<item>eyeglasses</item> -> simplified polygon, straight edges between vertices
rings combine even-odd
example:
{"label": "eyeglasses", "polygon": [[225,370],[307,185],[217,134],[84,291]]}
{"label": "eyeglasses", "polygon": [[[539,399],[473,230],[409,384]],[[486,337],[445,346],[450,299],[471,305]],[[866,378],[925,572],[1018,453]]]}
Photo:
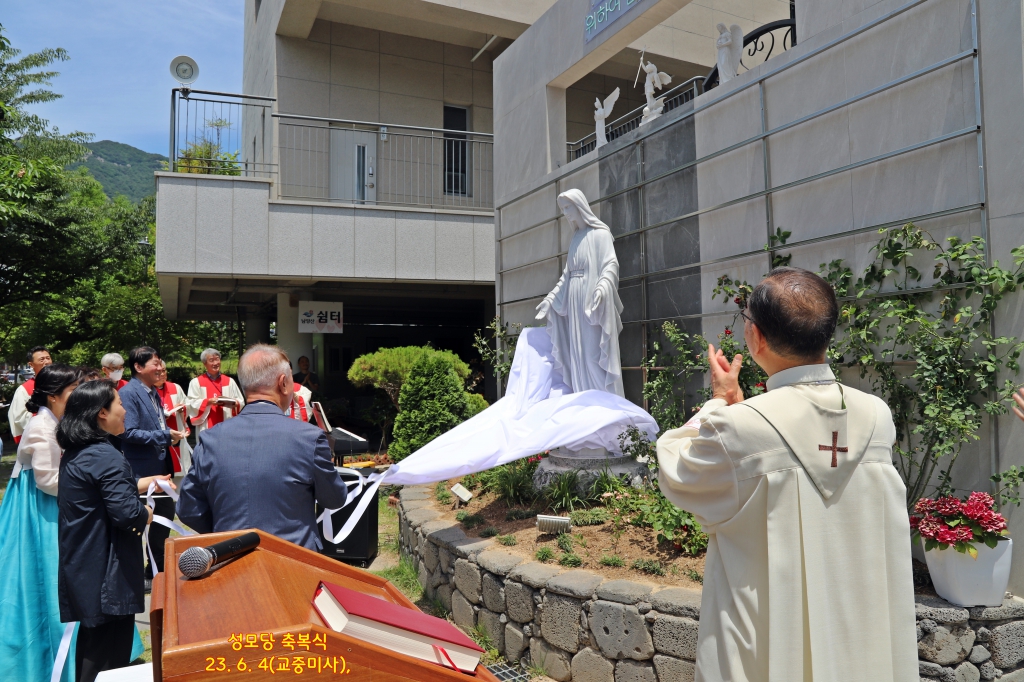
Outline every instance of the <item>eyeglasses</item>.
{"label": "eyeglasses", "polygon": [[756,323],[747,313],[745,309],[740,311],[740,316],[746,321],[751,323],[752,324],[756,324]]}

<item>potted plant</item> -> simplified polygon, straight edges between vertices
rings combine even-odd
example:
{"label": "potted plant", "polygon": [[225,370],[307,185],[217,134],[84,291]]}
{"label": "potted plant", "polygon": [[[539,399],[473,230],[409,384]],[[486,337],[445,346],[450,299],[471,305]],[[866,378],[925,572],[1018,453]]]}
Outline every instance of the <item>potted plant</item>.
{"label": "potted plant", "polygon": [[923,498],[917,502],[910,520],[914,535],[922,539],[927,564],[936,593],[951,603],[960,606],[997,606],[1001,605],[1009,578],[1013,542],[1009,540],[1006,519],[994,509],[995,499],[986,492],[973,492],[963,501],[950,495],[936,500]]}

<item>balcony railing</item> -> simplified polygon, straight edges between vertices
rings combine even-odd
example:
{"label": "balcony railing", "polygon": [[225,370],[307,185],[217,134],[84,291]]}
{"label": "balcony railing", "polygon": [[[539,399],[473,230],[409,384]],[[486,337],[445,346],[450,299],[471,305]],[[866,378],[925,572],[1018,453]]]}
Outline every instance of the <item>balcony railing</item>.
{"label": "balcony railing", "polygon": [[[664,114],[683,104],[692,100],[703,92],[704,77],[695,77],[665,92]],[[639,127],[645,105],[641,105],[606,125],[606,138],[611,141]],[[596,133],[591,133],[577,141],[567,144],[567,158],[570,162],[587,154],[596,148]]]}
{"label": "balcony railing", "polygon": [[480,133],[282,114],[273,114],[279,121],[279,197],[352,203],[485,210],[493,210],[493,135]]}
{"label": "balcony railing", "polygon": [[273,98],[268,97],[174,88],[171,95],[169,169],[175,172],[217,175],[259,177],[272,177],[277,173],[269,149],[271,114]]}

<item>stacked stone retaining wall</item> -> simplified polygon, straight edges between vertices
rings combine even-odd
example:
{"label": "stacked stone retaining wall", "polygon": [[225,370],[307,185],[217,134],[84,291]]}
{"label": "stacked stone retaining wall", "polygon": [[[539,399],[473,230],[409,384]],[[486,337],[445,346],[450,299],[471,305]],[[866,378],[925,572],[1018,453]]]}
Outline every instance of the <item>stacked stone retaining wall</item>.
{"label": "stacked stone retaining wall", "polygon": [[[690,589],[623,580],[608,580],[592,572],[530,561],[503,550],[491,540],[467,537],[458,523],[444,519],[433,507],[431,488],[407,486],[399,494],[400,545],[402,553],[412,559],[428,599],[438,599],[462,630],[483,629],[507,661],[543,669],[550,678],[563,682],[693,682],[701,593]],[[916,602],[919,670],[922,681],[967,682],[998,679],[1002,682],[1024,682],[1024,600],[1008,594],[1001,607],[960,609],[936,597],[918,596]]]}

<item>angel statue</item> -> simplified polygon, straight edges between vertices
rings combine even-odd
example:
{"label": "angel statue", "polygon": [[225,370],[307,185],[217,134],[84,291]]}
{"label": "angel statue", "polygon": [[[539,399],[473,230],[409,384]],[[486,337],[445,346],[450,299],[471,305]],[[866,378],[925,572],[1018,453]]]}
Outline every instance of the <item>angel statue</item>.
{"label": "angel statue", "polygon": [[564,383],[576,393],[587,390],[605,391],[620,396],[624,395],[619,350],[622,304],[618,294],[619,267],[610,228],[594,215],[584,194],[579,189],[569,189],[557,197],[558,206],[574,230],[569,247],[564,271],[553,289],[537,307],[536,319],[546,321],[550,336],[555,367],[561,373]]}
{"label": "angel statue", "polygon": [[734,24],[728,29],[724,23],[717,23],[719,35],[716,41],[719,84],[723,84],[734,78],[738,73],[742,57],[743,39],[743,31],[739,26]]}
{"label": "angel statue", "polygon": [[594,116],[596,125],[596,148],[600,148],[607,143],[605,124],[606,119],[610,115],[615,104],[620,95],[620,91],[618,87],[603,101],[603,105],[599,98],[595,100],[595,106],[596,108]]}
{"label": "angel statue", "polygon": [[645,64],[641,59],[641,65],[646,74],[644,89],[647,104],[644,108],[640,126],[660,116],[664,107],[664,97],[655,99],[655,91],[661,89],[670,83],[672,79],[667,73],[659,72],[654,64],[649,61]]}

